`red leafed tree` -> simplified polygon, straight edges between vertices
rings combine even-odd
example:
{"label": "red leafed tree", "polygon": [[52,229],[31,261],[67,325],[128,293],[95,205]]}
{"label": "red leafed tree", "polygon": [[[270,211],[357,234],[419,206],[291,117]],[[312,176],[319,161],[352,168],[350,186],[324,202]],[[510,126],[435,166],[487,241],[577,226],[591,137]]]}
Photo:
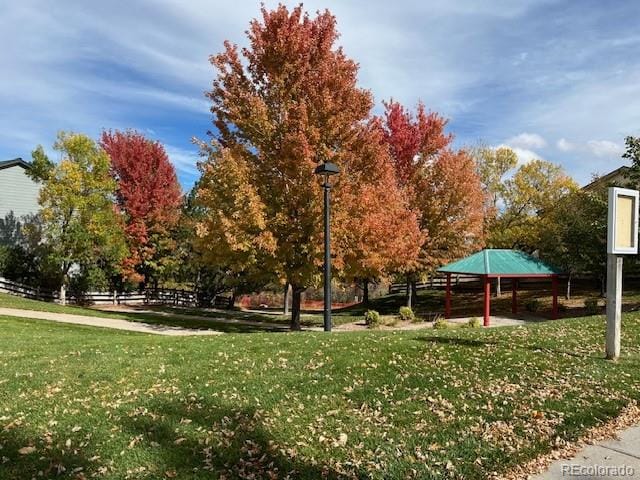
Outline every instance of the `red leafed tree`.
{"label": "red leafed tree", "polygon": [[156,284],[172,268],[174,244],[171,234],[179,219],[181,200],[181,190],[174,167],[170,162],[163,145],[158,142],[148,139],[140,133],[128,130],[124,132],[118,131],[104,131],[101,138],[101,145],[111,158],[112,174],[117,182],[117,205],[125,217],[126,225],[125,230],[130,253],[124,264],[126,274],[130,280]]}
{"label": "red leafed tree", "polygon": [[411,305],[416,279],[432,273],[443,264],[461,257],[480,247],[483,242],[483,213],[484,195],[473,159],[464,151],[453,151],[450,146],[453,136],[444,132],[447,121],[437,113],[431,112],[427,113],[423,105],[419,102],[415,115],[398,103],[391,101],[385,104],[385,137],[397,176],[412,210],[417,213],[423,240],[415,269],[405,269],[408,285],[408,304]]}
{"label": "red leafed tree", "polygon": [[392,100],[384,103],[385,109],[386,138],[398,179],[402,186],[406,188],[411,186],[417,171],[424,167],[427,162],[451,143],[453,136],[444,132],[447,120],[434,112],[426,112],[423,103],[418,103],[415,116],[399,103]]}

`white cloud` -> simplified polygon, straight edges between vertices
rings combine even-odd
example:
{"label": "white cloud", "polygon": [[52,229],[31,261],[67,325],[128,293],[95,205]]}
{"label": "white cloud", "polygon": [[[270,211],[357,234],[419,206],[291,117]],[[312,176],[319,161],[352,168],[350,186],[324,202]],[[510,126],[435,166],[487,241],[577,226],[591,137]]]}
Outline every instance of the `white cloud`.
{"label": "white cloud", "polygon": [[575,149],[576,145],[570,142],[564,138],[560,138],[556,143],[557,148],[562,151],[565,152],[571,151]]}
{"label": "white cloud", "polygon": [[531,161],[536,159],[541,160],[545,160],[541,155],[534,151],[530,149],[522,148],[513,146],[512,144],[505,143],[497,146],[495,148],[507,147],[514,151],[518,157],[518,161],[520,164],[527,163]]}
{"label": "white cloud", "polygon": [[507,147],[513,150],[516,154],[520,164],[527,163],[535,159],[545,159],[535,150],[546,147],[547,143],[546,141],[540,134],[524,132],[508,139],[503,143],[497,146],[496,148]]}
{"label": "white cloud", "polygon": [[547,145],[546,141],[541,135],[534,133],[528,133],[524,132],[520,134],[510,138],[504,143],[514,148],[526,149],[543,148]]}
{"label": "white cloud", "polygon": [[613,156],[619,157],[625,149],[622,146],[614,142],[606,140],[591,140],[587,142],[587,146],[588,150],[598,157]]}

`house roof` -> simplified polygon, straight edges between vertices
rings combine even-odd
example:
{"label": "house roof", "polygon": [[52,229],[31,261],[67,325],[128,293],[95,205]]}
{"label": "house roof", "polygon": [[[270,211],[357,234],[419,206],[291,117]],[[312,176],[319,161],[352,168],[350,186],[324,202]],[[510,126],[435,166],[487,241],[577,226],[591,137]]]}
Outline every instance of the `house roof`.
{"label": "house roof", "polygon": [[25,161],[20,158],[16,158],[11,160],[0,161],[0,170],[7,168],[9,168],[15,166],[19,166],[25,169],[27,169],[31,167],[30,163]]}
{"label": "house roof", "polygon": [[606,185],[621,178],[627,178],[630,167],[626,166],[622,166],[614,170],[597,178],[590,183],[584,186],[582,190],[592,190],[597,187],[602,185]]}
{"label": "house roof", "polygon": [[548,276],[560,274],[560,271],[540,260],[519,250],[499,249],[485,249],[467,257],[442,267],[437,271],[445,273],[467,274],[472,275],[507,276]]}

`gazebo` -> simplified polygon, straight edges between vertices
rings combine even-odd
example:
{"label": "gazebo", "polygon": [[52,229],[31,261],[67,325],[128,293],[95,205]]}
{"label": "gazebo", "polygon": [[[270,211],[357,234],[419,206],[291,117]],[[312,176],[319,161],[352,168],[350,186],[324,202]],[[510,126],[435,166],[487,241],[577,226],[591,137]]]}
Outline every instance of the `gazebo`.
{"label": "gazebo", "polygon": [[552,318],[556,320],[558,313],[558,277],[561,273],[557,269],[534,257],[518,250],[500,249],[485,249],[467,257],[442,267],[437,271],[446,274],[445,318],[450,318],[451,312],[451,275],[455,274],[479,276],[482,280],[484,295],[484,326],[490,326],[490,314],[491,278],[507,278],[512,279],[512,313],[516,315],[518,310],[517,295],[517,280],[521,278],[550,278],[552,282],[552,292],[553,297]]}

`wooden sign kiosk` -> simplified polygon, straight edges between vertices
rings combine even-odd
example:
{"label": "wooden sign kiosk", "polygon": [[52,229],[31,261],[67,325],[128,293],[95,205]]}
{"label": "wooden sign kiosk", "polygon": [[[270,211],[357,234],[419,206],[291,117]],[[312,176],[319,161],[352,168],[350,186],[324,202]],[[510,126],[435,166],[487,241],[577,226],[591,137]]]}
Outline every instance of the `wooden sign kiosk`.
{"label": "wooden sign kiosk", "polygon": [[606,354],[607,359],[615,360],[620,356],[621,334],[622,272],[623,259],[622,255],[638,254],[638,206],[639,192],[635,190],[613,187],[608,190],[607,258],[607,303],[606,307],[607,315]]}

